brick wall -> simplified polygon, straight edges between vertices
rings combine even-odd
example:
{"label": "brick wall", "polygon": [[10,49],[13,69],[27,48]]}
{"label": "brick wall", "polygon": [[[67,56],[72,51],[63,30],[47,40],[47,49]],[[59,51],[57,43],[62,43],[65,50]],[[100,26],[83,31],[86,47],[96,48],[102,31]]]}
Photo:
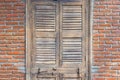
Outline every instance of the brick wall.
{"label": "brick wall", "polygon": [[92,75],[93,79],[91,80],[120,80],[120,0],[95,0],[94,5],[94,15],[93,34],[93,58]]}
{"label": "brick wall", "polygon": [[24,37],[25,33],[24,31],[25,21],[25,2],[21,0],[0,0],[0,80],[24,80],[25,72],[25,35]]}
{"label": "brick wall", "polygon": [[[94,12],[93,21],[94,19],[93,28],[93,51],[92,78],[93,76],[92,80],[120,80],[120,35],[120,19],[120,0],[95,0],[94,3]],[[0,0],[0,80],[25,80],[25,4],[24,0]]]}

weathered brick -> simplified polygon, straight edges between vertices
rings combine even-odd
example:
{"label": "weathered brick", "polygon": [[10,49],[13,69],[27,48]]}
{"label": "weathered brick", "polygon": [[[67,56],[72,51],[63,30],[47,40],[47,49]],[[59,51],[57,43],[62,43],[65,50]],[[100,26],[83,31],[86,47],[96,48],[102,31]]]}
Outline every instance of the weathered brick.
{"label": "weathered brick", "polygon": [[93,80],[106,80],[103,78],[93,78]]}
{"label": "weathered brick", "polygon": [[18,22],[6,22],[6,25],[18,25]]}
{"label": "weathered brick", "polygon": [[119,80],[116,78],[108,78],[105,80]]}
{"label": "weathered brick", "polygon": [[[25,45],[24,41],[25,43],[24,37],[25,35],[24,34],[25,30],[24,29],[25,25],[23,23],[25,20],[25,2],[22,1],[24,0],[0,0],[0,80],[20,80],[25,79],[24,73],[19,70],[19,66],[15,66],[15,64],[19,65],[21,65],[22,66],[20,67],[25,67],[25,63],[24,57],[25,51]],[[19,28],[14,27],[17,26],[19,26]],[[20,64],[24,64],[24,65],[22,65]],[[19,72],[14,72],[17,71]],[[20,72],[22,73],[17,73]],[[21,26],[23,27],[20,27]]]}
{"label": "weathered brick", "polygon": [[[97,68],[93,74],[92,72],[93,77],[92,80],[119,80],[119,73],[115,72],[119,70],[120,70],[118,64],[120,61],[120,55],[119,57],[120,51],[120,34],[119,36],[120,31],[119,26],[120,28],[120,21],[119,23],[120,16],[119,14],[120,10],[120,6],[119,8],[120,1],[118,0],[95,0],[94,5],[93,21],[93,49],[92,47],[93,53],[93,66],[95,66]],[[93,70],[94,72],[94,69]]]}
{"label": "weathered brick", "polygon": [[12,52],[8,52],[9,55],[19,55],[24,54],[24,52],[14,51]]}

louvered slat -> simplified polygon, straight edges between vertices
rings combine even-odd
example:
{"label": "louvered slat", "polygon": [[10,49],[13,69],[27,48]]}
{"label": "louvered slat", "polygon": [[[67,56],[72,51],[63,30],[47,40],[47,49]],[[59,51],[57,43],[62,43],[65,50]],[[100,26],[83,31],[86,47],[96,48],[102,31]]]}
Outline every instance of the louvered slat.
{"label": "louvered slat", "polygon": [[35,14],[35,20],[36,30],[39,31],[55,31],[55,23],[56,14],[55,10],[56,12],[56,7],[55,6],[57,5],[53,4],[49,5],[48,4],[42,5],[44,4],[40,5],[36,5],[35,8],[36,10],[34,16]]}
{"label": "louvered slat", "polygon": [[[77,78],[75,79],[76,78],[71,78],[69,79],[62,79],[65,80],[78,80]],[[83,80],[81,79],[83,78],[79,79],[80,80]]]}
{"label": "louvered slat", "polygon": [[[36,41],[35,46],[36,48],[35,61],[36,64],[55,64],[56,62],[56,38],[55,40],[56,36],[56,31],[55,33],[56,27],[55,21],[56,17],[56,6],[53,2],[53,4],[49,4],[43,3],[44,4],[39,4],[35,5],[35,14],[34,12],[35,18],[34,17],[35,21],[35,34],[36,32],[35,36],[36,34],[35,43]],[[49,79],[40,79],[43,80],[47,80]],[[49,80],[54,80],[55,79],[51,79]]]}
{"label": "louvered slat", "polygon": [[[76,2],[65,2],[67,3],[63,3],[63,7],[62,12],[63,10],[62,17],[63,17],[62,20],[63,21],[62,26],[62,41],[63,39],[62,43],[63,49],[62,48],[63,53],[62,57],[63,63],[81,63],[82,61],[82,6]],[[69,80],[68,78],[67,80]]]}
{"label": "louvered slat", "polygon": [[37,80],[55,80],[57,79],[53,78],[47,77],[49,78],[40,78]]}

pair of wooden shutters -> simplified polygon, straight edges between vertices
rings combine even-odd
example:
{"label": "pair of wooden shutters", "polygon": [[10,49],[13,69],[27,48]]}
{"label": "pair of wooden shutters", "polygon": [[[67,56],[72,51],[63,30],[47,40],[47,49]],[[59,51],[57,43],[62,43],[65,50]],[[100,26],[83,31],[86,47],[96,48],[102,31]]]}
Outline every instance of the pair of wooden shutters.
{"label": "pair of wooden shutters", "polygon": [[78,0],[41,0],[37,1],[33,1],[32,4],[32,8],[33,14],[32,12],[33,18],[33,42],[32,59],[32,63],[31,72],[32,80],[85,80],[86,72],[87,72],[86,61],[86,36],[85,29],[86,31],[85,22],[85,9],[84,2],[86,1]]}

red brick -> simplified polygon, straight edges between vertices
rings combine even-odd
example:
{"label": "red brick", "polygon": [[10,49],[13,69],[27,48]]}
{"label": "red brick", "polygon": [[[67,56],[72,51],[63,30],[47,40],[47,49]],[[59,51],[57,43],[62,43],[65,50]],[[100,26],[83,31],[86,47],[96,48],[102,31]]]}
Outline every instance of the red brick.
{"label": "red brick", "polygon": [[20,62],[20,60],[16,59],[11,59],[7,61],[9,62],[16,63]]}
{"label": "red brick", "polygon": [[111,9],[119,9],[119,6],[115,5],[108,5],[108,8]]}
{"label": "red brick", "polygon": [[100,2],[100,4],[105,5],[112,5],[113,4],[112,1],[104,1],[104,0]]}
{"label": "red brick", "polygon": [[100,48],[94,47],[93,50],[96,51],[104,51],[104,48]]}
{"label": "red brick", "polygon": [[0,17],[6,17],[6,14],[0,14]]}
{"label": "red brick", "polygon": [[1,21],[0,20],[0,25],[5,25],[5,22]]}
{"label": "red brick", "polygon": [[7,60],[2,59],[2,61],[0,58],[0,63],[5,63],[9,61]]}
{"label": "red brick", "polygon": [[14,67],[8,67],[7,70],[18,70],[18,68],[13,66]]}
{"label": "red brick", "polygon": [[119,80],[116,78],[106,78],[106,80]]}
{"label": "red brick", "polygon": [[20,56],[21,55],[17,56],[14,56],[14,58],[19,59],[24,59],[26,57],[22,55]]}
{"label": "red brick", "polygon": [[20,9],[22,10],[15,10],[12,12],[17,13],[24,13],[26,11],[24,10]]}
{"label": "red brick", "polygon": [[0,26],[0,29],[5,29],[12,28],[10,26]]}
{"label": "red brick", "polygon": [[109,13],[112,11],[109,9],[100,9],[100,12]]}
{"label": "red brick", "polygon": [[115,48],[106,48],[106,50],[111,51],[117,51],[117,49]]}
{"label": "red brick", "polygon": [[95,8],[100,9],[98,8],[103,9],[106,7],[103,5],[96,5]]}
{"label": "red brick", "polygon": [[6,55],[2,55],[1,57],[0,55],[0,59],[12,59],[14,57],[12,56]]}
{"label": "red brick", "polygon": [[104,37],[104,34],[102,34],[98,33],[100,34],[95,34],[92,36],[97,37]]}
{"label": "red brick", "polygon": [[111,24],[101,24],[98,26],[103,27],[111,27]]}
{"label": "red brick", "polygon": [[93,29],[96,30],[104,30],[104,27],[101,27],[97,26],[99,27],[94,26]]}
{"label": "red brick", "polygon": [[7,17],[18,17],[18,14],[7,14]]}
{"label": "red brick", "polygon": [[120,41],[120,38],[118,37],[116,37],[111,39],[114,41]]}
{"label": "red brick", "polygon": [[8,54],[12,55],[16,55],[25,54],[23,52],[13,51],[15,52],[8,52]]}
{"label": "red brick", "polygon": [[13,64],[3,64],[0,66],[5,67],[13,66]]}
{"label": "red brick", "polygon": [[117,42],[111,41],[107,41],[104,43],[109,44],[115,44]]}
{"label": "red brick", "polygon": [[17,2],[17,0],[3,0],[6,2]]}
{"label": "red brick", "polygon": [[93,80],[106,80],[103,78],[93,78]]}
{"label": "red brick", "polygon": [[103,34],[107,33],[110,33],[112,31],[108,30],[99,30],[100,33],[105,33]]}
{"label": "red brick", "polygon": [[7,25],[18,25],[18,22],[6,22]]}
{"label": "red brick", "polygon": [[105,16],[105,13],[101,12],[94,12],[94,15],[97,16]]}

